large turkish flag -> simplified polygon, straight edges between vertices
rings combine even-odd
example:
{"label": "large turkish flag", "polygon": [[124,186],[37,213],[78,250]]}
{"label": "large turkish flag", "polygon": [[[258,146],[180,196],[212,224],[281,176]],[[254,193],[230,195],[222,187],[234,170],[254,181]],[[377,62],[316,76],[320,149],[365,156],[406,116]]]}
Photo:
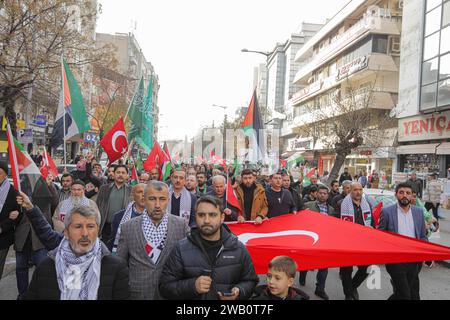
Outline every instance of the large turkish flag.
{"label": "large turkish flag", "polygon": [[310,211],[302,211],[296,214],[289,214],[271,219],[258,226],[251,223],[238,224],[232,223],[228,225],[233,233],[246,245],[251,254],[257,274],[265,274],[269,263],[274,257],[283,255],[292,257],[297,263],[300,270],[309,270],[350,266],[367,265],[375,265],[393,263],[450,260],[450,248],[406,237],[377,230]]}

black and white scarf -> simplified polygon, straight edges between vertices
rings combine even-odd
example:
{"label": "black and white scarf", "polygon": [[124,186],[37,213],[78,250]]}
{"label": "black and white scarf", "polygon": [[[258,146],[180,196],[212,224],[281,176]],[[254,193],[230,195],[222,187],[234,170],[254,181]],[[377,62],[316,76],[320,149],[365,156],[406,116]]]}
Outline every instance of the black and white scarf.
{"label": "black and white scarf", "polygon": [[71,247],[68,239],[64,238],[57,249],[55,260],[56,271],[58,284],[61,293],[60,300],[97,300],[98,290],[100,283],[101,264],[102,254],[102,248],[100,244],[100,240],[97,238],[96,242],[91,251],[79,257],[75,255]]}
{"label": "black and white scarf", "polygon": [[11,185],[8,179],[6,178],[4,182],[1,184],[0,189],[0,212],[2,211],[6,201]]}
{"label": "black and white scarf", "polygon": [[159,225],[157,226],[152,222],[146,209],[143,214],[142,225],[142,230],[147,243],[145,249],[147,254],[154,264],[157,264],[161,253],[165,246],[165,242],[167,238],[168,230],[168,214],[166,213],[162,219]]}
{"label": "black and white scarf", "polygon": [[130,220],[131,220],[133,209],[134,211],[134,206],[135,202],[133,200],[128,206],[119,224],[114,242],[112,250],[112,254],[116,255],[115,254],[117,253],[117,249],[119,242],[121,234],[121,226],[126,222]]}
{"label": "black and white scarf", "polygon": [[[183,188],[181,192],[180,209],[180,213],[179,211],[178,216],[184,218],[186,221],[188,225],[190,221],[191,210],[192,200],[191,193],[185,188]],[[169,201],[167,209],[167,212],[170,213],[172,212],[172,206],[171,208],[172,200],[172,196],[174,193],[173,187],[172,185],[169,189]]]}

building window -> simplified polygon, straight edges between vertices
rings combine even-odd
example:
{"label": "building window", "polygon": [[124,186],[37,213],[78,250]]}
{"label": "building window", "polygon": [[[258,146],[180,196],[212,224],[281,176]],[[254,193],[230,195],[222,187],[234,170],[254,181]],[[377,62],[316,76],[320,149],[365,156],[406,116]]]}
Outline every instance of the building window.
{"label": "building window", "polygon": [[423,48],[422,66],[421,89],[420,107],[422,111],[439,108],[448,108],[450,105],[450,40],[450,4],[450,0],[427,0],[426,6]]}

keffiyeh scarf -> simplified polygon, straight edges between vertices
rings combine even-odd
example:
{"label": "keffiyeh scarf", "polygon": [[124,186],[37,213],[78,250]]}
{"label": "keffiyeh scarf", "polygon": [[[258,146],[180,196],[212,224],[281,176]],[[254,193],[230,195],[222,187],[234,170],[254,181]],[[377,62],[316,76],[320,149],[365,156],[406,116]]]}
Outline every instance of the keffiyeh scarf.
{"label": "keffiyeh scarf", "polygon": [[[353,202],[351,195],[347,195],[344,199],[342,203],[341,210],[341,216],[342,220],[348,221],[351,222],[355,222],[355,212]],[[361,208],[363,216],[364,224],[365,226],[370,227],[371,227],[372,218],[370,205],[369,204],[365,197],[366,196],[362,196],[361,203]]]}
{"label": "keffiyeh scarf", "polygon": [[[192,200],[191,193],[185,188],[184,187],[181,193],[180,207],[180,211],[178,215],[178,216],[184,218],[189,225],[190,219]],[[169,201],[167,211],[169,214],[173,211],[171,209],[172,200],[172,196],[174,193],[173,187],[172,185],[169,189]]]}
{"label": "keffiyeh scarf", "polygon": [[86,254],[79,257],[76,256],[70,246],[68,239],[64,238],[57,249],[55,261],[58,285],[61,293],[60,300],[96,300],[100,283],[101,262],[102,256],[102,251],[99,238],[97,240],[92,250]]}
{"label": "keffiyeh scarf", "polygon": [[161,253],[164,248],[167,237],[168,217],[167,212],[162,219],[159,225],[157,226],[152,222],[146,209],[143,214],[142,225],[142,229],[145,239],[147,243],[145,249],[147,254],[150,258],[154,264],[157,264]]}

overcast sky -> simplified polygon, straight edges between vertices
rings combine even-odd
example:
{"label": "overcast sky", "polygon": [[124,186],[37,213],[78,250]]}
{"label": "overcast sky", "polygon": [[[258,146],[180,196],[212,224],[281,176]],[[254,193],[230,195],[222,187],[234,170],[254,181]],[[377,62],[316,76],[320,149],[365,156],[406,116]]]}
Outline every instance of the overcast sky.
{"label": "overcast sky", "polygon": [[[291,33],[297,32],[301,22],[323,23],[341,9],[349,0],[206,0],[100,0],[102,11],[98,22],[97,31],[103,33],[134,32],[147,60],[152,63],[160,80],[159,104],[161,116],[159,140],[172,139],[184,139],[185,134],[191,139],[202,125],[221,124],[223,120],[223,110],[211,106],[215,104],[230,107],[227,112],[232,118],[237,107],[248,106],[253,90],[253,67],[265,62],[265,56],[240,52],[244,48],[261,51],[272,51],[277,42],[285,42]],[[137,29],[133,30],[131,21],[137,21]]]}

